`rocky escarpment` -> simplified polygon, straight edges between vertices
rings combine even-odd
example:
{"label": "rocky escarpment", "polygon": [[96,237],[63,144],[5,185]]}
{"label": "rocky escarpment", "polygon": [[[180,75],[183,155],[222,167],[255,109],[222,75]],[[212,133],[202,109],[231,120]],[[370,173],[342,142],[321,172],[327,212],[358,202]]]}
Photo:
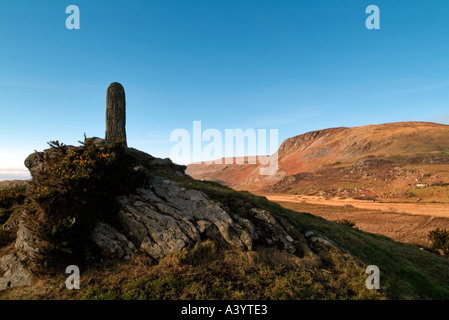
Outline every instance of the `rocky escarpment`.
{"label": "rocky escarpment", "polygon": [[103,222],[99,222],[94,231],[92,237],[95,244],[105,257],[129,258],[138,251],[143,251],[155,259],[159,259],[184,248],[191,247],[203,239],[212,239],[220,243],[242,250],[251,250],[258,240],[266,242],[292,253],[304,255],[304,239],[293,239],[268,211],[255,208],[249,211],[251,218],[247,219],[233,215],[221,208],[220,204],[211,200],[202,192],[181,187],[177,183],[158,177],[151,177],[146,188],[139,188],[134,194],[120,197],[121,207],[119,213],[119,218],[121,233],[109,225]]}
{"label": "rocky escarpment", "polygon": [[[190,248],[202,241],[210,239],[221,246],[238,250],[252,250],[259,246],[275,248],[300,257],[307,256],[314,256],[317,234],[311,242],[303,234],[285,221],[266,210],[249,203],[244,204],[236,209],[210,198],[205,192],[182,186],[179,182],[193,180],[183,172],[185,167],[174,164],[168,159],[159,159],[132,148],[125,148],[125,153],[133,171],[142,174],[144,179],[132,192],[116,196],[117,208],[110,212],[110,217],[99,215],[89,229],[78,237],[88,237],[82,252],[87,260],[121,259],[127,260],[138,254],[145,254],[157,260],[186,248]],[[30,271],[18,267],[18,263],[27,265],[31,262],[47,260],[46,255],[54,245],[46,232],[42,232],[44,225],[43,221],[51,221],[49,212],[57,212],[58,208],[42,206],[36,211],[39,202],[32,200],[38,187],[29,187],[30,199],[20,215],[1,226],[17,233],[12,256],[7,257],[9,262],[14,260],[14,264],[5,264],[1,266],[5,275],[17,279],[12,282],[3,280],[10,287],[30,284]],[[63,162],[83,147],[65,146],[62,159],[58,160],[61,152],[60,148],[52,148],[30,155],[25,162],[33,177],[32,186],[55,172],[55,160]],[[96,137],[89,141],[97,148],[100,155],[104,155],[105,141]],[[68,214],[66,219],[62,221],[70,227],[78,223],[74,217]],[[84,159],[80,156],[73,161],[83,164]],[[21,275],[13,277],[14,270],[19,270]]]}
{"label": "rocky escarpment", "polygon": [[[285,140],[280,146],[278,151],[279,157],[286,155],[288,156],[292,151],[299,152],[303,152],[309,147],[326,140],[330,139],[334,136],[348,129],[349,128],[343,127],[338,127],[336,128],[332,128],[308,132]],[[320,155],[314,155],[312,157],[320,158]]]}

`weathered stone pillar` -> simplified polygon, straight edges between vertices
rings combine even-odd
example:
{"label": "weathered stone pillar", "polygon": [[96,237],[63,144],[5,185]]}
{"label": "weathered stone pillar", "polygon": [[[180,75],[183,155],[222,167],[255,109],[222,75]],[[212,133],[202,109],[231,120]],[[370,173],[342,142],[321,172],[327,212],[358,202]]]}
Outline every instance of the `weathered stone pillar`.
{"label": "weathered stone pillar", "polygon": [[125,127],[126,123],[126,109],[125,92],[123,87],[119,82],[114,82],[110,84],[107,90],[106,105],[106,130],[105,139],[108,144],[121,141],[127,144],[126,139],[126,131]]}

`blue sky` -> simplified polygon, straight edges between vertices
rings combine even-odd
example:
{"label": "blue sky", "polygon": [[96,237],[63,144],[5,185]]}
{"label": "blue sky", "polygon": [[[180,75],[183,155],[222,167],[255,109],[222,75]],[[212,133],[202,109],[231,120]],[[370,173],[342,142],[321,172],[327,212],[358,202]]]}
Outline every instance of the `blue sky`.
{"label": "blue sky", "polygon": [[[280,143],[285,139],[308,131],[337,126],[352,126],[401,121],[429,121],[449,124],[449,0],[418,1],[344,0],[309,1],[269,0],[223,0],[71,1],[1,0],[0,5],[0,180],[28,177],[22,161],[28,154],[48,147],[47,141],[54,140],[77,145],[84,135],[104,137],[106,89],[112,81],[123,83],[127,97],[127,127],[128,145],[160,157],[168,157],[174,144],[168,139],[173,129],[184,128],[192,132],[192,121],[201,121],[203,129],[278,129]],[[380,8],[380,30],[369,30],[365,28],[366,7],[373,4]],[[80,30],[67,30],[65,8],[72,3],[80,8]]]}

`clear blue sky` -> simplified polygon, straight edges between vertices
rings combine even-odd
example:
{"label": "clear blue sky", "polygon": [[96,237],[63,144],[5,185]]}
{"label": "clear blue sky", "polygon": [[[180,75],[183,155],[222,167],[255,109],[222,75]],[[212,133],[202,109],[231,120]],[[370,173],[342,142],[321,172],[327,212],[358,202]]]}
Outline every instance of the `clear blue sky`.
{"label": "clear blue sky", "polygon": [[[279,144],[286,138],[312,130],[340,126],[350,126],[401,121],[428,121],[449,123],[449,1],[361,0],[294,1],[282,0],[182,0],[111,1],[73,0],[69,1],[1,0],[0,5],[0,179],[27,178],[23,159],[35,150],[47,148],[46,141],[55,140],[77,145],[84,135],[104,137],[106,89],[112,81],[123,83],[127,97],[127,133],[129,145],[160,157],[168,157],[175,142],[169,142],[170,133],[179,127],[192,131],[192,121],[200,120],[204,129],[279,129]],[[366,30],[366,7],[372,4],[380,7],[381,30]],[[67,30],[65,8],[72,3],[80,8],[80,30]]]}

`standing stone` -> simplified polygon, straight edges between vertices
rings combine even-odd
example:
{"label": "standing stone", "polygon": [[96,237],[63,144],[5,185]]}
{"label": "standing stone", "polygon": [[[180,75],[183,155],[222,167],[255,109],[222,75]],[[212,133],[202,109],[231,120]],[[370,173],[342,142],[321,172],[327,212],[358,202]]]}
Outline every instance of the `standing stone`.
{"label": "standing stone", "polygon": [[107,90],[106,105],[106,136],[105,134],[106,143],[124,142],[126,146],[126,132],[125,128],[126,120],[126,109],[125,92],[123,87],[120,83],[114,82],[110,84]]}

